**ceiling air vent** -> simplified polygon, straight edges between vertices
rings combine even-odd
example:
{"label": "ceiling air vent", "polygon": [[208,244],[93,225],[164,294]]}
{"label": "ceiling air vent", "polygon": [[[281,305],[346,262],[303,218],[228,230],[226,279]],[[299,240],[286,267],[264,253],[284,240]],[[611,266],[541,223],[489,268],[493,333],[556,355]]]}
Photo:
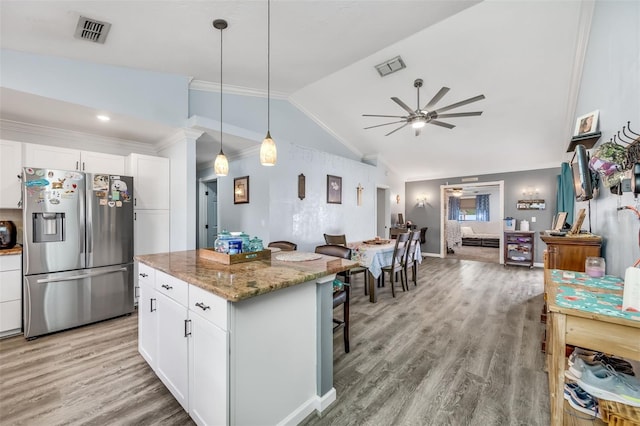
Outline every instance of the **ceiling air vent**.
{"label": "ceiling air vent", "polygon": [[400,56],[394,58],[386,61],[380,64],[375,66],[376,70],[377,70],[381,77],[383,77],[400,70],[406,68],[406,66],[404,62]]}
{"label": "ceiling air vent", "polygon": [[79,19],[74,36],[77,38],[94,42],[104,44],[111,25],[110,23],[98,21],[96,20],[81,16]]}

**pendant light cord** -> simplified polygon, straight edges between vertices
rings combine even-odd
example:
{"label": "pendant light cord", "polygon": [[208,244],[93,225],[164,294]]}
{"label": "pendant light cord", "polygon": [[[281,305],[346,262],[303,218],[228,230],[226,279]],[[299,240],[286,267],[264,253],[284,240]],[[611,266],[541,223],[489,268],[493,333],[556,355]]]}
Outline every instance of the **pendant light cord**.
{"label": "pendant light cord", "polygon": [[223,30],[221,27],[220,32],[220,149],[221,154],[223,151],[222,147],[223,131],[222,127],[223,125],[222,119],[223,103],[223,58]]}
{"label": "pendant light cord", "polygon": [[268,38],[267,36],[268,42],[268,92],[267,90],[268,96],[268,133],[270,129],[270,0],[268,0]]}

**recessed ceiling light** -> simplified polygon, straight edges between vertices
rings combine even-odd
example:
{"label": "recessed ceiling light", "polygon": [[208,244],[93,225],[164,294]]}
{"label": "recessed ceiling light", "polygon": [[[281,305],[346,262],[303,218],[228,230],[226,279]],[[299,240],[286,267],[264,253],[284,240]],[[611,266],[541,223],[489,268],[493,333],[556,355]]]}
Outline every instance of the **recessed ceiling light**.
{"label": "recessed ceiling light", "polygon": [[110,117],[105,115],[96,115],[97,119],[103,122],[107,122],[110,121]]}

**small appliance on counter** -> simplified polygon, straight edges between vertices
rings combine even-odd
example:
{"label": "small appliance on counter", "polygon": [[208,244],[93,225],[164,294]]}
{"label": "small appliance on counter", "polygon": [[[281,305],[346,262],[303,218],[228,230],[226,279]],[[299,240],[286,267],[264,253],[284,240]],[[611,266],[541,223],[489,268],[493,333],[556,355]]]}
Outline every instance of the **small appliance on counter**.
{"label": "small appliance on counter", "polygon": [[0,221],[0,249],[9,249],[13,248],[16,244],[16,228],[15,224],[11,221]]}

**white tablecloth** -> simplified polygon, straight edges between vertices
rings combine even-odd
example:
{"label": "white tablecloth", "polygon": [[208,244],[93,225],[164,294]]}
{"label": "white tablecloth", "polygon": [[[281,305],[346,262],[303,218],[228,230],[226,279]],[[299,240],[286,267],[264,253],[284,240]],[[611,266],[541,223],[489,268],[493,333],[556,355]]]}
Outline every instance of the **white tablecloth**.
{"label": "white tablecloth", "polygon": [[[378,245],[366,244],[363,242],[358,242],[347,244],[352,250],[352,260],[358,261],[360,265],[368,268],[374,278],[378,278],[382,272],[382,267],[391,265],[395,244],[395,240],[393,240],[388,244]],[[421,263],[422,259],[420,244],[418,244],[416,248],[415,256],[418,262]]]}

